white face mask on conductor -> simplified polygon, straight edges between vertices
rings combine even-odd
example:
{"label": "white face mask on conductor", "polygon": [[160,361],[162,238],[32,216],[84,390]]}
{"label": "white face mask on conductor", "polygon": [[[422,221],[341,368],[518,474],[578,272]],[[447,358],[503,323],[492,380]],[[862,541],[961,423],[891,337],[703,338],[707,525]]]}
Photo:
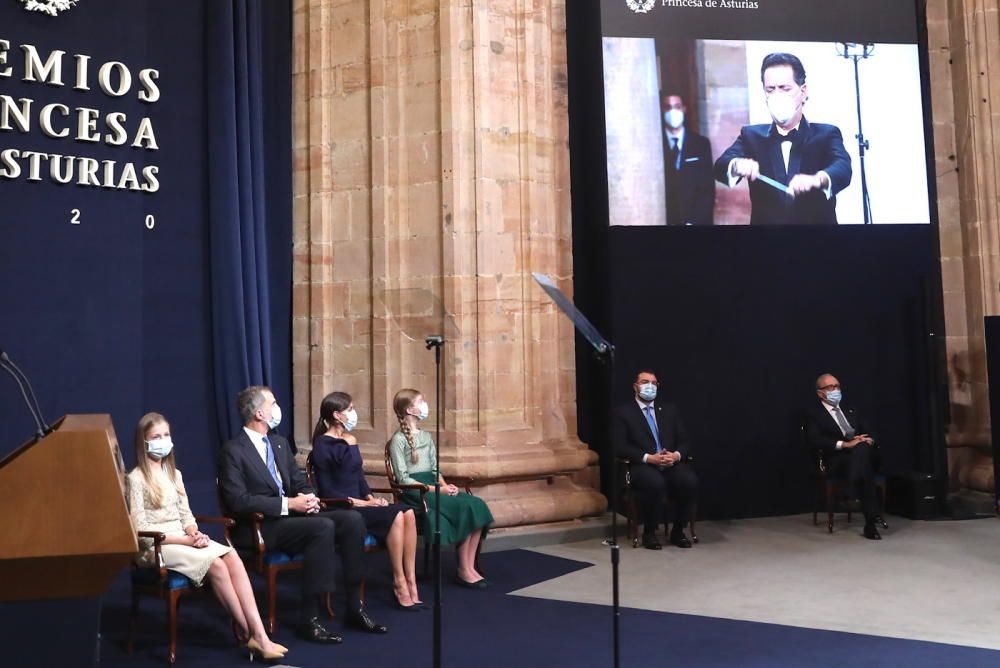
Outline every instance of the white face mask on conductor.
{"label": "white face mask on conductor", "polygon": [[769,112],[777,125],[785,125],[795,116],[798,106],[795,100],[791,97],[787,95],[779,93],[771,94],[767,99],[767,104]]}

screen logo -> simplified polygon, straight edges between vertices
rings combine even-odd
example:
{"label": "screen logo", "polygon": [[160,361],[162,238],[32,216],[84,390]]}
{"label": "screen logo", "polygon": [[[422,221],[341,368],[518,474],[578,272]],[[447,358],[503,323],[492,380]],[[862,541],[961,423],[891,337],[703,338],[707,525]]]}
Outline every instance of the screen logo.
{"label": "screen logo", "polygon": [[636,13],[647,13],[655,6],[655,0],[626,0],[626,3],[629,9]]}
{"label": "screen logo", "polygon": [[25,10],[30,11],[37,11],[45,13],[51,16],[56,16],[62,11],[67,11],[77,4],[78,0],[21,0]]}

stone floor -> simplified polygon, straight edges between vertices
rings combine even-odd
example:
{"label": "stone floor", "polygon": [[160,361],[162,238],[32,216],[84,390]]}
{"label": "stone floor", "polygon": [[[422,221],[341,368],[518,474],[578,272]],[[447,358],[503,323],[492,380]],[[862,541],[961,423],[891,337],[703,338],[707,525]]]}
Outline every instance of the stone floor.
{"label": "stone floor", "polygon": [[[937,642],[1000,650],[1000,521],[989,519],[955,522],[919,522],[888,516],[890,527],[879,542],[862,539],[858,522],[848,525],[840,515],[833,534],[812,525],[811,515],[698,523],[700,543],[688,551],[666,546],[661,552],[637,549],[622,541],[620,572],[622,604],[626,607]],[[513,593],[517,595],[587,603],[610,604],[611,583],[609,550],[597,538],[584,541],[531,549],[541,553],[592,563],[596,565]]]}

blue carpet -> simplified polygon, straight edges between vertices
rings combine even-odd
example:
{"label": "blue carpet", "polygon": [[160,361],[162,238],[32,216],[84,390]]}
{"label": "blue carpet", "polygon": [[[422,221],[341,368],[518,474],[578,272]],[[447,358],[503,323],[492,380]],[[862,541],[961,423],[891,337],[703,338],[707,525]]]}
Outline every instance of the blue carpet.
{"label": "blue carpet", "polygon": [[[443,590],[444,612],[444,665],[486,667],[611,666],[611,616],[610,607],[507,596],[508,592],[584,568],[590,564],[519,550],[482,555],[483,565],[495,586],[485,591],[470,591],[454,585],[447,576]],[[1000,652],[951,645],[631,609],[622,610],[622,666],[682,665],[686,666],[905,667],[1000,666]],[[334,665],[381,667],[404,665],[419,668],[431,665],[433,613],[430,608],[415,614],[390,608],[391,584],[385,553],[370,555],[371,577],[368,584],[368,609],[375,619],[391,627],[387,636],[374,636],[343,630],[344,644],[331,647],[316,646],[296,639],[289,625],[295,620],[298,574],[284,575],[279,600],[279,629],[274,638],[291,649],[285,663],[306,668]],[[128,657],[123,649],[128,616],[128,581],[121,577],[104,599],[102,666],[165,666],[164,605],[152,599],[142,601],[134,656]],[[247,657],[236,648],[221,609],[211,596],[196,596],[182,602],[177,665],[183,667],[233,666],[247,665]],[[421,582],[421,594],[428,606],[433,600],[432,586]],[[453,555],[444,553],[444,573],[454,573]],[[328,627],[339,630],[339,624],[332,620]]]}

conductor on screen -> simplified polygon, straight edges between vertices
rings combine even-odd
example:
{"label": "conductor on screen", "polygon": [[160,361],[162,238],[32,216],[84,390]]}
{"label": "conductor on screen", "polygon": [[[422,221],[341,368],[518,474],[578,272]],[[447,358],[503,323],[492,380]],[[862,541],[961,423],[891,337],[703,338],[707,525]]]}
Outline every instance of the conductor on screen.
{"label": "conductor on screen", "polygon": [[852,173],[851,159],[844,148],[841,131],[835,125],[809,122],[803,115],[803,108],[808,98],[805,69],[798,57],[787,53],[772,53],[763,59],[760,78],[773,123],[744,126],[735,142],[721,155],[714,165],[715,179],[732,188],[744,179],[748,179],[752,206],[750,224],[836,224],[836,195],[850,184]]}

